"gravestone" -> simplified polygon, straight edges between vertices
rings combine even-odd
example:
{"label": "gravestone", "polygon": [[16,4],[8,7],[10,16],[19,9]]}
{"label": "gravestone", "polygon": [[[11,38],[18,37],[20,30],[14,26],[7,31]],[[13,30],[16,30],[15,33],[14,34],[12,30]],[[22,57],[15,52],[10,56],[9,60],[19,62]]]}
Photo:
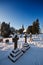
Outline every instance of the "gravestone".
{"label": "gravestone", "polygon": [[24,52],[30,48],[29,44],[27,42],[27,34],[25,33],[24,39],[25,37],[25,42],[23,46],[22,51]]}
{"label": "gravestone", "polygon": [[26,33],[24,37],[25,39],[25,43],[27,43],[27,37]]}
{"label": "gravestone", "polygon": [[15,37],[12,39],[14,43],[14,49],[18,48],[17,47],[17,43],[19,38],[18,38],[16,34]]}
{"label": "gravestone", "polygon": [[32,33],[30,33],[30,40],[32,43]]}
{"label": "gravestone", "polygon": [[12,50],[12,51],[9,55],[8,57],[11,61],[16,62],[23,54],[22,50],[18,49],[17,47],[18,39],[19,39],[17,35],[14,35],[16,36],[12,39],[14,43],[14,50]]}

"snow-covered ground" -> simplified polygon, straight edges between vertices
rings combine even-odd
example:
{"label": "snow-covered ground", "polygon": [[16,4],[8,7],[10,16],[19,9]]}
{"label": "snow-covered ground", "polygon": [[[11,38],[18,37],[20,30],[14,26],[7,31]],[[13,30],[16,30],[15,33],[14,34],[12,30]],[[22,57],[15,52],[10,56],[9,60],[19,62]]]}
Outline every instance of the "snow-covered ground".
{"label": "snow-covered ground", "polygon": [[[1,41],[0,46],[0,65],[43,65],[43,34],[39,34],[38,36],[34,35],[32,35],[32,42],[30,42],[30,38],[28,36],[27,41],[30,46],[30,48],[27,52],[26,50],[26,54],[25,52],[24,55],[21,57],[14,63],[10,60],[8,58],[9,53],[11,52],[14,47],[13,48],[13,44],[11,40],[12,40],[10,37],[9,41],[10,39],[10,43],[9,44],[5,43],[5,39],[3,40],[4,42],[2,43]],[[24,37],[22,35],[22,38],[19,38],[18,43],[18,47],[20,50],[23,46],[24,42]]]}

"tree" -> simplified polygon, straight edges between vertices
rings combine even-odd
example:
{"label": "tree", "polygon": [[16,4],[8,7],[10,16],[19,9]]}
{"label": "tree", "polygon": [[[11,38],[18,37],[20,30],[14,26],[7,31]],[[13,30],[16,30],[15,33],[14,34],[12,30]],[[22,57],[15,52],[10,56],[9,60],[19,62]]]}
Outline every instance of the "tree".
{"label": "tree", "polygon": [[37,34],[35,33],[39,34],[40,32],[39,20],[37,18],[36,21],[34,21],[32,25],[28,26],[27,31],[27,33],[31,33],[30,32],[33,34]]}
{"label": "tree", "polygon": [[32,28],[32,33],[35,34],[36,32],[36,22],[34,20]]}
{"label": "tree", "polygon": [[15,28],[11,27],[10,26],[11,34],[14,34],[16,32]]}
{"label": "tree", "polygon": [[24,29],[24,25],[22,25],[22,29],[21,27],[18,31],[21,35],[23,33]]}
{"label": "tree", "polygon": [[28,26],[27,31],[28,34],[32,33],[32,25],[30,26]]}
{"label": "tree", "polygon": [[1,26],[1,35],[4,37],[8,37],[9,36],[11,31],[10,30],[10,25],[4,22],[3,22]]}
{"label": "tree", "polygon": [[22,25],[22,29],[24,32],[24,25]]}
{"label": "tree", "polygon": [[19,33],[22,34],[23,33],[23,29],[19,29]]}
{"label": "tree", "polygon": [[34,34],[37,33],[39,34],[40,32],[39,20],[37,19],[34,23],[33,21],[33,26],[32,30]]}

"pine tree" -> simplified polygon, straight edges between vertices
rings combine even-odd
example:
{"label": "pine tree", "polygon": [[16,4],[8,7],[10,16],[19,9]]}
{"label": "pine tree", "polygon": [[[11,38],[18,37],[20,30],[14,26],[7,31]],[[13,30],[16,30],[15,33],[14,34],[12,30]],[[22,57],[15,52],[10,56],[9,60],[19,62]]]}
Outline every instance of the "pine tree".
{"label": "pine tree", "polygon": [[8,37],[10,34],[10,25],[4,22],[3,22],[1,26],[1,35],[4,37]]}

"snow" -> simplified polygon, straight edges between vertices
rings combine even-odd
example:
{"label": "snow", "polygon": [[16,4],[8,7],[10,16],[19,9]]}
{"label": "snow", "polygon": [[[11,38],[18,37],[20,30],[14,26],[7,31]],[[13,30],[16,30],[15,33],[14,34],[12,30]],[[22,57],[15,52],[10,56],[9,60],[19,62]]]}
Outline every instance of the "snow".
{"label": "snow", "polygon": [[[32,35],[32,42],[28,40],[30,40],[29,36],[27,39],[28,44],[30,45],[30,49],[27,50],[23,55],[24,56],[21,56],[14,64],[8,57],[8,56],[13,49],[14,48],[13,45],[14,43],[11,42],[11,38],[10,40],[9,38],[10,42],[9,44],[5,43],[5,41],[2,43],[1,41],[0,46],[0,65],[43,65],[43,34],[39,34],[38,36],[34,35]],[[23,37],[19,39],[18,42],[18,47],[20,50],[23,46],[24,42],[24,37]],[[5,39],[4,38],[4,40],[5,40]]]}

